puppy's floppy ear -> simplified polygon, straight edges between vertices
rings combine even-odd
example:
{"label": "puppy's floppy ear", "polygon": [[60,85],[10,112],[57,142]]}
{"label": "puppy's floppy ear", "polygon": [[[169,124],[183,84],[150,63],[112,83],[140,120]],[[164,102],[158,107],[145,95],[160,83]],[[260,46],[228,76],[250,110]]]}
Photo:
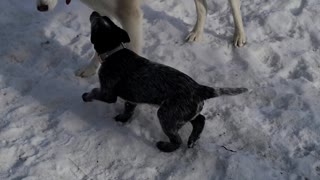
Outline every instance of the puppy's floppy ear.
{"label": "puppy's floppy ear", "polygon": [[129,36],[126,31],[117,26],[109,17],[105,16],[103,16],[104,20],[106,20],[107,24],[110,25],[110,26],[115,28],[118,33],[119,37],[120,37],[120,41],[124,43],[130,42],[130,40]]}
{"label": "puppy's floppy ear", "polygon": [[126,43],[130,42],[130,39],[128,33],[124,30],[118,27],[119,34],[121,42]]}
{"label": "puppy's floppy ear", "polygon": [[95,44],[96,43],[98,39],[96,33],[92,33],[90,39],[92,44]]}

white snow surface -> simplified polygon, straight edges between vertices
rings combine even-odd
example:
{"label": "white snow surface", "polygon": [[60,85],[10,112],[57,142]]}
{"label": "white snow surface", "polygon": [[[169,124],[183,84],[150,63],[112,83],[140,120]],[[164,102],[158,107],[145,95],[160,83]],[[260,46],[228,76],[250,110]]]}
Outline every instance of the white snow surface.
{"label": "white snow surface", "polygon": [[233,21],[227,0],[208,0],[208,14],[203,43],[185,43],[184,38],[195,22],[196,14],[193,0],[173,0],[159,1],[145,0],[143,5],[144,17],[143,25],[145,45],[143,52],[148,59],[171,66],[189,75],[199,83],[216,87],[247,87],[251,92],[231,97],[223,97],[207,100],[203,112],[206,118],[206,126],[195,148],[187,149],[186,142],[191,131],[191,125],[184,126],[180,132],[185,144],[174,153],[162,153],[154,146],[157,141],[167,139],[161,129],[156,116],[157,108],[149,105],[139,105],[131,123],[124,125],[117,124],[112,118],[122,111],[123,100],[111,105],[99,102],[83,103],[80,97],[83,93],[99,85],[97,76],[85,79],[74,76],[74,70],[89,62],[94,53],[90,40],[90,29],[89,16],[92,11],[78,1],[74,0],[68,7],[62,0],[53,11],[45,13],[37,12],[35,1],[9,0],[0,0],[0,179],[21,180],[143,180],[147,179],[196,180],[320,180],[320,174],[320,0],[242,0],[241,10],[249,43],[243,48],[232,47]]}

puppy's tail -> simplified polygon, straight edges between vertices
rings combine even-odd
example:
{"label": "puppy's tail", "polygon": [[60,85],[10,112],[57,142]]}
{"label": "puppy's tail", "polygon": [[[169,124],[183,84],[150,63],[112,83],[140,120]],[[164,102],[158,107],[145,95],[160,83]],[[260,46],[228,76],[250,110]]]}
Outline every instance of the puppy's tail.
{"label": "puppy's tail", "polygon": [[203,100],[212,98],[225,95],[230,96],[237,95],[248,91],[248,89],[246,88],[214,88],[206,86],[203,86],[201,85],[198,90],[198,94]]}

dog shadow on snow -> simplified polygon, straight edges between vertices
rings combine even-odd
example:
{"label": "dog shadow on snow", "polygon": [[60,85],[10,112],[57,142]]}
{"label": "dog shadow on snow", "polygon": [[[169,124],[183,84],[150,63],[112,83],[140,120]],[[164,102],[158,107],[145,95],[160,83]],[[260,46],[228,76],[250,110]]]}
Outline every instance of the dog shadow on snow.
{"label": "dog shadow on snow", "polygon": [[[86,124],[78,133],[93,127],[97,131],[101,130],[114,131],[123,136],[128,136],[132,139],[137,139],[156,151],[155,140],[167,137],[161,134],[160,125],[154,119],[156,115],[155,111],[148,107],[137,108],[136,114],[133,118],[133,121],[153,121],[152,123],[144,122],[138,122],[131,127],[133,125],[119,125],[112,118],[123,111],[123,101],[121,100],[113,104],[108,104],[99,102],[85,103],[82,100],[81,95],[95,87],[99,86],[97,74],[89,78],[81,78],[75,76],[74,71],[89,62],[94,53],[88,33],[77,32],[74,37],[60,42],[57,39],[63,38],[64,33],[57,33],[53,30],[49,34],[45,29],[55,23],[60,25],[60,22],[54,22],[55,14],[51,15],[46,15],[37,19],[26,19],[30,22],[20,23],[14,21],[7,25],[7,36],[1,37],[9,44],[0,51],[3,56],[0,72],[6,87],[12,88],[19,94],[18,98],[23,101],[17,104],[17,106],[29,105],[24,103],[30,103],[29,97],[38,102],[45,108],[49,116],[46,129],[43,132],[57,128],[61,128],[61,123],[65,123],[65,121],[70,121],[69,125],[62,127],[71,128],[64,130],[69,131],[75,136],[77,133],[70,124],[82,121]],[[138,131],[148,130],[154,141],[152,141],[143,135],[136,134],[132,128]],[[65,18],[73,19],[75,15],[68,13],[64,13]],[[38,16],[40,12],[35,11],[25,16]],[[72,50],[77,48],[84,48],[77,53]],[[87,41],[84,45],[77,46],[76,43],[81,43]],[[147,115],[151,112],[143,112],[143,108],[147,111],[153,111],[153,114]],[[23,32],[19,30],[27,27],[30,28]],[[145,113],[148,117],[142,117],[141,113]],[[31,27],[26,24],[36,24]],[[7,120],[7,124],[11,123]]]}

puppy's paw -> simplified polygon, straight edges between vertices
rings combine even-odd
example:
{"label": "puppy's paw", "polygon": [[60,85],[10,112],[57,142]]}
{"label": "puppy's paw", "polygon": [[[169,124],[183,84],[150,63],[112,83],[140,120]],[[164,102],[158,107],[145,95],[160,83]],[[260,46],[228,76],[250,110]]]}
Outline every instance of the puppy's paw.
{"label": "puppy's paw", "polygon": [[84,93],[82,96],[82,100],[85,102],[90,102],[93,100],[89,98],[88,99],[88,94],[90,93]]}
{"label": "puppy's paw", "polygon": [[115,117],[114,116],[115,121],[123,123],[125,123],[129,122],[130,118],[131,118],[132,114],[128,114],[125,113],[121,114],[120,114]]}
{"label": "puppy's paw", "polygon": [[159,141],[156,145],[159,150],[163,152],[168,152],[166,153],[172,152],[178,149],[180,146],[179,144],[174,144],[170,142],[168,142]]}
{"label": "puppy's paw", "polygon": [[83,78],[88,77],[95,75],[97,68],[95,65],[90,64],[88,65],[87,65],[75,71],[75,75]]}

